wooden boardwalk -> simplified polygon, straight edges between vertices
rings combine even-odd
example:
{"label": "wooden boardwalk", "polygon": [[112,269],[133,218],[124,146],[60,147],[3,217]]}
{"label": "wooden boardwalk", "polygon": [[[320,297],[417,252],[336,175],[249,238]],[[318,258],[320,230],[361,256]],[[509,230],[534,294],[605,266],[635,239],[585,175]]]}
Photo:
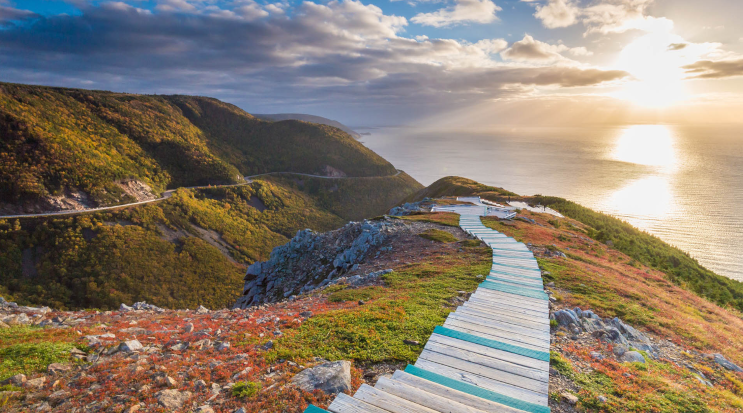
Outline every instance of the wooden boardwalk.
{"label": "wooden boardwalk", "polygon": [[[540,270],[534,257],[524,244],[484,226],[479,220],[484,208],[475,205],[468,207],[456,206],[462,229],[486,243],[493,249],[493,264],[491,272],[466,302],[449,315],[443,326],[436,327],[415,365],[408,365],[404,371],[396,371],[391,378],[380,378],[375,386],[362,385],[354,395],[339,394],[327,409],[334,413],[430,413],[434,412],[449,413],[519,412],[548,413],[549,354],[550,336],[548,297],[544,292]],[[311,405],[304,413],[321,413],[327,411]]]}

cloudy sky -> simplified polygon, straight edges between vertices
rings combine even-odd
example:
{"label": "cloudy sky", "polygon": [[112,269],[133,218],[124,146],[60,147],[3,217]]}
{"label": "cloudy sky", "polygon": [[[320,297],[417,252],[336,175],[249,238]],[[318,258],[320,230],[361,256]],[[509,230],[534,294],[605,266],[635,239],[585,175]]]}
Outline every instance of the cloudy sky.
{"label": "cloudy sky", "polygon": [[229,101],[251,112],[301,112],[327,116],[354,125],[410,124],[428,119],[450,119],[467,124],[474,122],[596,121],[603,122],[674,121],[700,122],[739,121],[743,103],[743,31],[739,22],[743,9],[741,0],[352,0],[271,2],[258,0],[0,0],[0,81],[143,93],[208,95]]}

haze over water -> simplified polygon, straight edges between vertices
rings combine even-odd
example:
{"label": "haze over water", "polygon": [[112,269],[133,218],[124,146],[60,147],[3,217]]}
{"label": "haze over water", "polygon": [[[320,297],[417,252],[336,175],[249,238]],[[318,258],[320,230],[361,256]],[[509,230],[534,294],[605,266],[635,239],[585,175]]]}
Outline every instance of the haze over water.
{"label": "haze over water", "polygon": [[743,242],[743,127],[698,127],[663,125],[635,125],[618,127],[534,128],[515,127],[484,131],[425,131],[409,128],[376,129],[362,139],[367,146],[427,186],[443,176],[458,175],[525,195],[539,194],[560,196],[622,219],[688,252],[705,266],[719,274],[743,281],[743,257],[740,253]]}

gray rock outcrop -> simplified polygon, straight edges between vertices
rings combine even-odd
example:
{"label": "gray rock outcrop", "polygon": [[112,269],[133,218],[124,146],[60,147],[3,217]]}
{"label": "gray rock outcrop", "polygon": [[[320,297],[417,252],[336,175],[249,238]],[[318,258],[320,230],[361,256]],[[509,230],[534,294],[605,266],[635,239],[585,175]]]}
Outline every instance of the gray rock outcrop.
{"label": "gray rock outcrop", "polygon": [[714,353],[716,354],[712,354],[712,357],[717,364],[729,370],[737,372],[743,372],[742,368],[726,359],[724,356],[718,353]]}
{"label": "gray rock outcrop", "polygon": [[426,198],[423,200],[418,202],[410,203],[406,203],[400,206],[394,207],[389,211],[388,215],[393,216],[405,216],[415,212],[426,212],[430,210],[430,208],[424,205],[431,202],[431,198]]}
{"label": "gray rock outcrop", "polygon": [[644,351],[653,358],[657,357],[658,351],[647,336],[633,327],[625,323],[617,317],[602,319],[591,310],[581,310],[579,307],[574,309],[566,309],[555,311],[551,316],[557,321],[559,325],[564,327],[571,331],[576,328],[578,332],[583,331],[593,335],[593,336],[610,342],[624,349],[620,355],[623,355],[630,348],[637,350]]}
{"label": "gray rock outcrop", "polygon": [[321,390],[328,394],[334,394],[349,390],[351,389],[351,375],[350,371],[351,363],[348,361],[337,361],[324,363],[315,367],[306,369],[294,376],[292,383],[303,390],[310,392],[317,390]]}
{"label": "gray rock outcrop", "polygon": [[291,241],[284,245],[274,248],[268,261],[255,263],[249,266],[245,278],[243,294],[236,302],[234,308],[243,308],[268,302],[275,302],[320,286],[324,281],[326,285],[349,271],[355,271],[358,267],[370,254],[379,249],[395,227],[406,225],[394,219],[376,221],[352,222],[337,230],[324,233],[317,233],[309,229],[299,231]]}
{"label": "gray rock outcrop", "polygon": [[627,351],[622,355],[621,359],[625,362],[629,362],[646,363],[646,361],[642,354],[636,351]]}

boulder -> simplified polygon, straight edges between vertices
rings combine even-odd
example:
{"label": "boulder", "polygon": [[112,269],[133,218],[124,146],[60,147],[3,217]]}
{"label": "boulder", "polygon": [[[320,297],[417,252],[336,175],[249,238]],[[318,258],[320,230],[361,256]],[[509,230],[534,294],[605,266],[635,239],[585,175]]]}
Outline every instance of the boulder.
{"label": "boulder", "polygon": [[52,406],[56,406],[63,403],[71,397],[71,393],[68,392],[64,390],[59,390],[55,392],[48,396],[48,401]]}
{"label": "boulder", "polygon": [[555,318],[560,326],[569,326],[570,324],[581,325],[577,315],[574,311],[570,310],[561,310],[554,312]]}
{"label": "boulder", "polygon": [[613,346],[613,352],[615,356],[620,357],[624,355],[628,350],[629,349],[625,346],[621,344],[617,344]]}
{"label": "boulder", "polygon": [[622,361],[627,362],[634,362],[646,364],[646,361],[642,354],[636,351],[628,351],[622,355]]}
{"label": "boulder", "polygon": [[201,406],[200,406],[194,410],[194,413],[213,413],[215,412],[213,408],[211,406],[207,405],[203,405]]}
{"label": "boulder", "polygon": [[718,353],[712,355],[715,362],[719,365],[729,370],[737,372],[743,372],[743,369],[742,369],[737,365],[733,363],[728,360],[722,355]]}
{"label": "boulder", "polygon": [[51,374],[55,374],[63,372],[70,371],[72,367],[70,365],[59,363],[50,363],[47,368],[47,372]]}
{"label": "boulder", "polygon": [[192,393],[187,391],[180,391],[173,389],[167,389],[156,393],[155,396],[158,403],[163,407],[172,411],[173,410],[181,409],[186,402],[192,397]]}
{"label": "boulder", "polygon": [[144,348],[138,340],[134,339],[133,340],[129,340],[122,342],[119,346],[119,351],[126,352],[131,352],[142,351]]}
{"label": "boulder", "polygon": [[347,391],[351,389],[351,375],[350,371],[351,363],[348,361],[337,361],[333,362],[324,363],[314,367],[306,369],[294,376],[291,382],[301,389],[310,392],[317,390],[321,390],[328,394],[335,394],[341,392]]}
{"label": "boulder", "polygon": [[606,327],[603,322],[599,319],[589,318],[582,318],[580,321],[580,326],[587,332],[591,334],[595,333],[595,332],[604,330]]}
{"label": "boulder", "polygon": [[0,383],[1,384],[10,384],[18,387],[23,386],[25,382],[26,384],[27,378],[24,374],[17,374],[1,382]]}
{"label": "boulder", "polygon": [[189,343],[185,342],[179,342],[174,345],[169,347],[170,350],[175,351],[181,351],[185,350],[189,348]]}
{"label": "boulder", "polygon": [[576,405],[579,401],[578,397],[570,393],[564,392],[560,394],[562,395],[561,396],[568,404],[572,405]]}
{"label": "boulder", "polygon": [[23,386],[27,388],[34,389],[39,389],[45,385],[47,378],[42,376],[42,377],[37,378],[29,380],[26,381]]}

